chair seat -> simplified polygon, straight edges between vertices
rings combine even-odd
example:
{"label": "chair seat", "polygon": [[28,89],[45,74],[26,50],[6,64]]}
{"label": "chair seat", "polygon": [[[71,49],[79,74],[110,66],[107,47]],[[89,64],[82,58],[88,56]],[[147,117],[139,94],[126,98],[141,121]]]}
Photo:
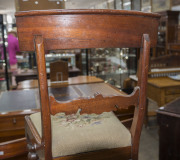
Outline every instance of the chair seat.
{"label": "chair seat", "polygon": [[[119,120],[114,114],[113,112],[105,112],[99,115],[93,114],[84,114],[80,115],[79,113],[70,115],[66,115],[63,113],[59,113],[54,116],[51,116],[52,130],[52,151],[53,157],[56,157],[76,154],[77,153],[81,153],[85,152],[98,150],[105,149],[117,148],[131,146],[131,135],[129,131]],[[40,136],[41,136],[41,115],[39,111],[38,113],[32,114],[30,117]]]}

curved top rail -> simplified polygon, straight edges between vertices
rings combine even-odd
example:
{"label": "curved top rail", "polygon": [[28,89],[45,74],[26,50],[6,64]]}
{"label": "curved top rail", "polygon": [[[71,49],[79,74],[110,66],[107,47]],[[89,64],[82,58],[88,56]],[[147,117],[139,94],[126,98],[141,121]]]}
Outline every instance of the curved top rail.
{"label": "curved top rail", "polygon": [[26,16],[32,16],[49,15],[59,15],[72,14],[70,15],[77,14],[100,14],[117,15],[127,15],[141,16],[145,17],[160,18],[160,15],[156,13],[146,13],[138,11],[121,10],[117,10],[103,9],[78,9],[70,10],[72,9],[65,10],[67,9],[62,9],[56,10],[58,9],[55,9],[51,10],[38,10],[26,11],[16,12],[15,16],[17,17]]}

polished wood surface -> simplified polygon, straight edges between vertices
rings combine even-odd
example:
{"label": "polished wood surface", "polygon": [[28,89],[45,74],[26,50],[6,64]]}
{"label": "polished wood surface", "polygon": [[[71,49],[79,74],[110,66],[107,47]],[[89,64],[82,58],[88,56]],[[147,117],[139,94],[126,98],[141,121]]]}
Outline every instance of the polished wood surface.
{"label": "polished wood surface", "polygon": [[[49,81],[48,79],[48,86],[51,87],[61,87],[71,85],[83,84],[96,83],[100,83],[104,82],[103,80],[94,76],[79,76],[75,77],[70,77],[68,78],[68,82],[51,83],[50,79]],[[26,81],[19,82],[18,87],[17,85],[17,89],[23,89],[38,88],[38,80],[24,80]]]}
{"label": "polished wood surface", "polygon": [[[135,112],[134,117],[130,131],[132,136],[132,146],[128,146],[128,152],[124,152],[124,154],[118,155],[110,159],[130,159],[137,160],[138,158],[138,152],[140,135],[142,127],[145,110],[146,96],[146,88],[148,71],[148,67],[150,47],[155,47],[157,40],[157,31],[159,15],[155,14],[137,12],[133,11],[105,10],[54,10],[50,11],[33,11],[16,13],[16,20],[20,45],[20,49],[23,51],[36,51],[38,68],[39,85],[41,105],[42,135],[40,146],[36,141],[35,138],[37,134],[32,135],[33,127],[26,123],[26,132],[28,139],[28,144],[33,146],[35,143],[39,146],[33,150],[29,150],[29,158],[33,159],[34,154],[41,159],[49,160],[53,159],[52,152],[50,106],[48,95],[48,90],[45,60],[45,53],[47,50],[62,49],[91,48],[122,47],[134,47],[141,48],[140,67],[138,86],[140,91],[139,96],[136,100],[138,103],[138,107],[135,107]],[[110,158],[104,156],[104,152],[95,151],[94,153],[93,159],[108,159]],[[87,153],[82,153],[69,158],[72,159],[84,159],[83,155]],[[125,148],[118,148],[120,154]],[[133,98],[131,98],[131,104],[133,104]],[[92,151],[86,155],[92,155]],[[59,157],[59,159],[63,159],[65,157]],[[65,159],[69,159],[68,155]]]}
{"label": "polished wood surface", "polygon": [[177,99],[169,103],[163,107],[159,108],[157,112],[157,118],[159,126],[159,160],[179,160],[180,158],[180,116],[180,98]]}
{"label": "polished wood surface", "polygon": [[148,79],[148,97],[156,101],[159,107],[164,105],[179,97],[180,95],[180,81],[178,81],[171,79],[168,77],[159,77],[157,78],[152,78]]}
{"label": "polished wood surface", "polygon": [[[148,78],[147,93],[148,98],[149,98],[157,102],[158,106],[160,107],[170,102],[179,97],[180,97],[180,81],[171,79],[172,78],[166,77],[158,77],[156,78]],[[133,82],[133,86],[136,86],[137,82],[137,77],[135,76],[130,76],[130,77]]]}
{"label": "polished wood surface", "polygon": [[166,77],[158,77],[156,78],[150,78],[148,79],[148,83],[153,86],[160,88],[171,87],[176,87],[180,86],[180,81],[171,79],[172,78]]}
{"label": "polished wood surface", "polygon": [[[159,23],[157,20],[160,16],[156,14],[145,13],[133,11],[119,10],[53,10],[51,11],[42,11],[20,12],[16,13],[16,21],[18,33],[19,42],[21,51],[34,51],[34,35],[41,35],[45,38],[46,50],[61,49],[91,48],[102,48],[113,47],[117,48],[126,47],[141,47],[141,36],[145,33],[150,35],[151,43],[151,47],[155,47],[157,40],[157,28]],[[106,25],[106,27],[102,27],[102,23]],[[92,18],[95,23],[92,23]],[[134,27],[135,24],[138,27]]]}
{"label": "polished wood surface", "polygon": [[[8,158],[8,160],[9,160],[9,158],[15,159],[21,160],[19,159],[24,158],[24,160],[28,158],[26,158],[27,154],[27,147],[26,138],[21,138],[19,139],[13,140],[1,143],[0,144],[0,159],[6,159]],[[17,157],[21,155],[23,155],[25,156]]]}

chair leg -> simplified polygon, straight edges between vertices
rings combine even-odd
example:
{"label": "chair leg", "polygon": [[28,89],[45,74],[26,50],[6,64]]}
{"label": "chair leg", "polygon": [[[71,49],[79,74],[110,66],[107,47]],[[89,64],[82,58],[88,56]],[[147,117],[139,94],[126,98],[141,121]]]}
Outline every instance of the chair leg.
{"label": "chair leg", "polygon": [[37,153],[36,153],[34,145],[30,144],[29,140],[27,145],[28,151],[28,160],[38,160],[39,159]]}
{"label": "chair leg", "polygon": [[35,152],[33,153],[34,152],[29,152],[28,155],[28,160],[39,160],[39,159],[36,153]]}
{"label": "chair leg", "polygon": [[35,150],[36,147],[31,143],[30,139],[28,134],[26,133],[27,144],[28,154],[28,160],[39,160],[38,156]]}
{"label": "chair leg", "polygon": [[146,107],[145,111],[144,124],[146,128],[148,125],[149,120],[148,113],[148,105],[149,99],[147,97],[146,102]]}

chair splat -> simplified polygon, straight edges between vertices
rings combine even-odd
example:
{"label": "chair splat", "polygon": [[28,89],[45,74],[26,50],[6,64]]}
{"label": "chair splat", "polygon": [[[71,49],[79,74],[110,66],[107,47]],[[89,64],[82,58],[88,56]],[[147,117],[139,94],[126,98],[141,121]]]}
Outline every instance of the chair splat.
{"label": "chair splat", "polygon": [[103,112],[117,111],[117,109],[124,109],[130,106],[131,105],[137,106],[138,105],[139,87],[136,87],[133,93],[129,95],[115,96],[108,96],[104,97],[104,96],[100,94],[96,94],[92,97],[84,98],[82,98],[75,100],[63,102],[56,101],[54,97],[52,96],[50,96],[50,108],[51,114],[55,115],[56,113],[60,112],[64,112],[67,114],[71,114],[76,113],[78,109],[81,109],[81,114],[85,113],[89,114],[93,113],[100,114]]}

